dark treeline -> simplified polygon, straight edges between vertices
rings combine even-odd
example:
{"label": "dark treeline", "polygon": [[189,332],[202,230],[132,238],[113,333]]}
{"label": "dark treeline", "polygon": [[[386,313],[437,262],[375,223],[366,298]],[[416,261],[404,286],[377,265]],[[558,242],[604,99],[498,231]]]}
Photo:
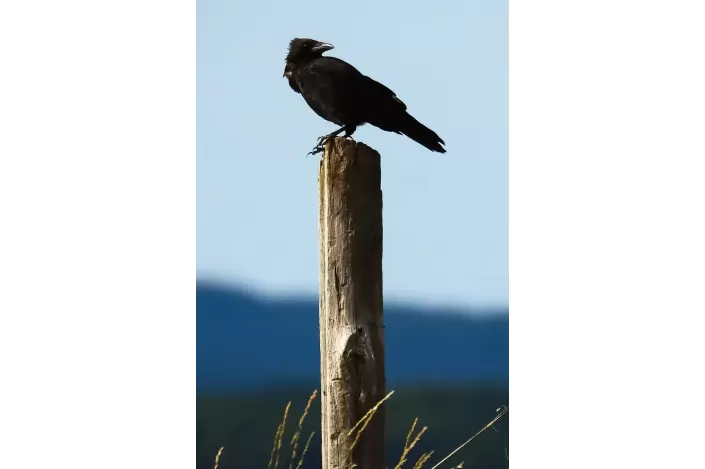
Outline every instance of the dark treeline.
{"label": "dark treeline", "polygon": [[[225,448],[219,464],[220,469],[264,469],[268,465],[275,433],[288,401],[292,401],[278,469],[289,469],[291,452],[289,444],[308,399],[316,385],[281,387],[238,395],[200,392],[197,397],[197,469],[213,469],[215,454],[221,446]],[[393,469],[399,461],[408,432],[415,418],[419,418],[415,433],[425,426],[429,427],[409,456],[404,468],[411,469],[424,452],[435,451],[424,469],[429,469],[491,420],[500,406],[509,404],[508,383],[471,386],[408,386],[395,389],[395,393],[387,403],[387,422],[388,468]],[[450,469],[463,462],[463,469],[499,469],[508,467],[508,419],[507,415],[446,462],[442,469]],[[301,469],[317,469],[321,467],[320,444],[320,403],[317,398],[304,422],[299,451],[299,456],[311,431],[316,432]]]}

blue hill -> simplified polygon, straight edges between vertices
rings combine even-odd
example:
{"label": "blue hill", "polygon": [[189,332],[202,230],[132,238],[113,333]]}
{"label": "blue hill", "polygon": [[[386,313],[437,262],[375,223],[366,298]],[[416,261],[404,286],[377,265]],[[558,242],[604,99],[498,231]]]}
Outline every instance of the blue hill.
{"label": "blue hill", "polygon": [[[197,285],[197,390],[244,390],[274,385],[317,382],[319,374],[318,298],[272,300],[226,286],[200,281]],[[421,307],[385,302],[385,347],[388,386],[417,383],[451,383],[493,381],[508,382],[508,311],[460,311],[441,308]]]}

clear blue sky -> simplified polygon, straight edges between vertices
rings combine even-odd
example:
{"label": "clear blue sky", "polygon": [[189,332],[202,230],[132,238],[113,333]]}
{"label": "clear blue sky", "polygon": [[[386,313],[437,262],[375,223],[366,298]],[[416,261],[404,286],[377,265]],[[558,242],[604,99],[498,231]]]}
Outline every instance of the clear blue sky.
{"label": "clear blue sky", "polygon": [[318,157],[304,157],[319,137],[337,128],[314,114],[282,77],[288,42],[295,37],[309,37],[334,44],[335,49],[327,53],[352,63],[357,69],[390,87],[407,104],[409,112],[444,138],[448,154],[434,154],[407,138],[368,126],[360,127],[353,137],[375,148],[382,156],[382,186],[384,198],[384,298],[465,305],[506,305],[508,301],[508,61],[506,0],[419,2],[397,0],[375,2],[197,0],[197,276],[244,283],[271,293],[318,292],[317,191]]}

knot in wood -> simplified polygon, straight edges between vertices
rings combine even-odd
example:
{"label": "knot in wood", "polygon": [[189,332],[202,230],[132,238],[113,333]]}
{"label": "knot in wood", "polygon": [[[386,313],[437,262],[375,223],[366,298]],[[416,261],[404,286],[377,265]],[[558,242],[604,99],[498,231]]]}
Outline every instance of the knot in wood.
{"label": "knot in wood", "polygon": [[376,382],[376,366],[374,353],[369,335],[365,327],[358,327],[358,329],[349,337],[343,352],[343,361],[349,378],[350,394],[358,397],[360,404],[365,404],[371,396],[377,395]]}

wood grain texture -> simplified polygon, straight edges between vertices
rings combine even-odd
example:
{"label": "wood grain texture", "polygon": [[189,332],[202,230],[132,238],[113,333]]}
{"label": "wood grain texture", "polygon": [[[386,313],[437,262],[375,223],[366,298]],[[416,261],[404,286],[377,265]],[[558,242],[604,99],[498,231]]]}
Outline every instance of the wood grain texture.
{"label": "wood grain texture", "polygon": [[351,453],[348,432],[385,394],[382,276],[382,202],[380,156],[376,151],[363,144],[337,137],[327,144],[319,169],[319,218],[320,286],[319,320],[320,328],[322,429],[322,445],[323,469],[350,469],[353,465],[360,469],[385,469],[384,424],[385,417],[384,404],[380,407]]}

